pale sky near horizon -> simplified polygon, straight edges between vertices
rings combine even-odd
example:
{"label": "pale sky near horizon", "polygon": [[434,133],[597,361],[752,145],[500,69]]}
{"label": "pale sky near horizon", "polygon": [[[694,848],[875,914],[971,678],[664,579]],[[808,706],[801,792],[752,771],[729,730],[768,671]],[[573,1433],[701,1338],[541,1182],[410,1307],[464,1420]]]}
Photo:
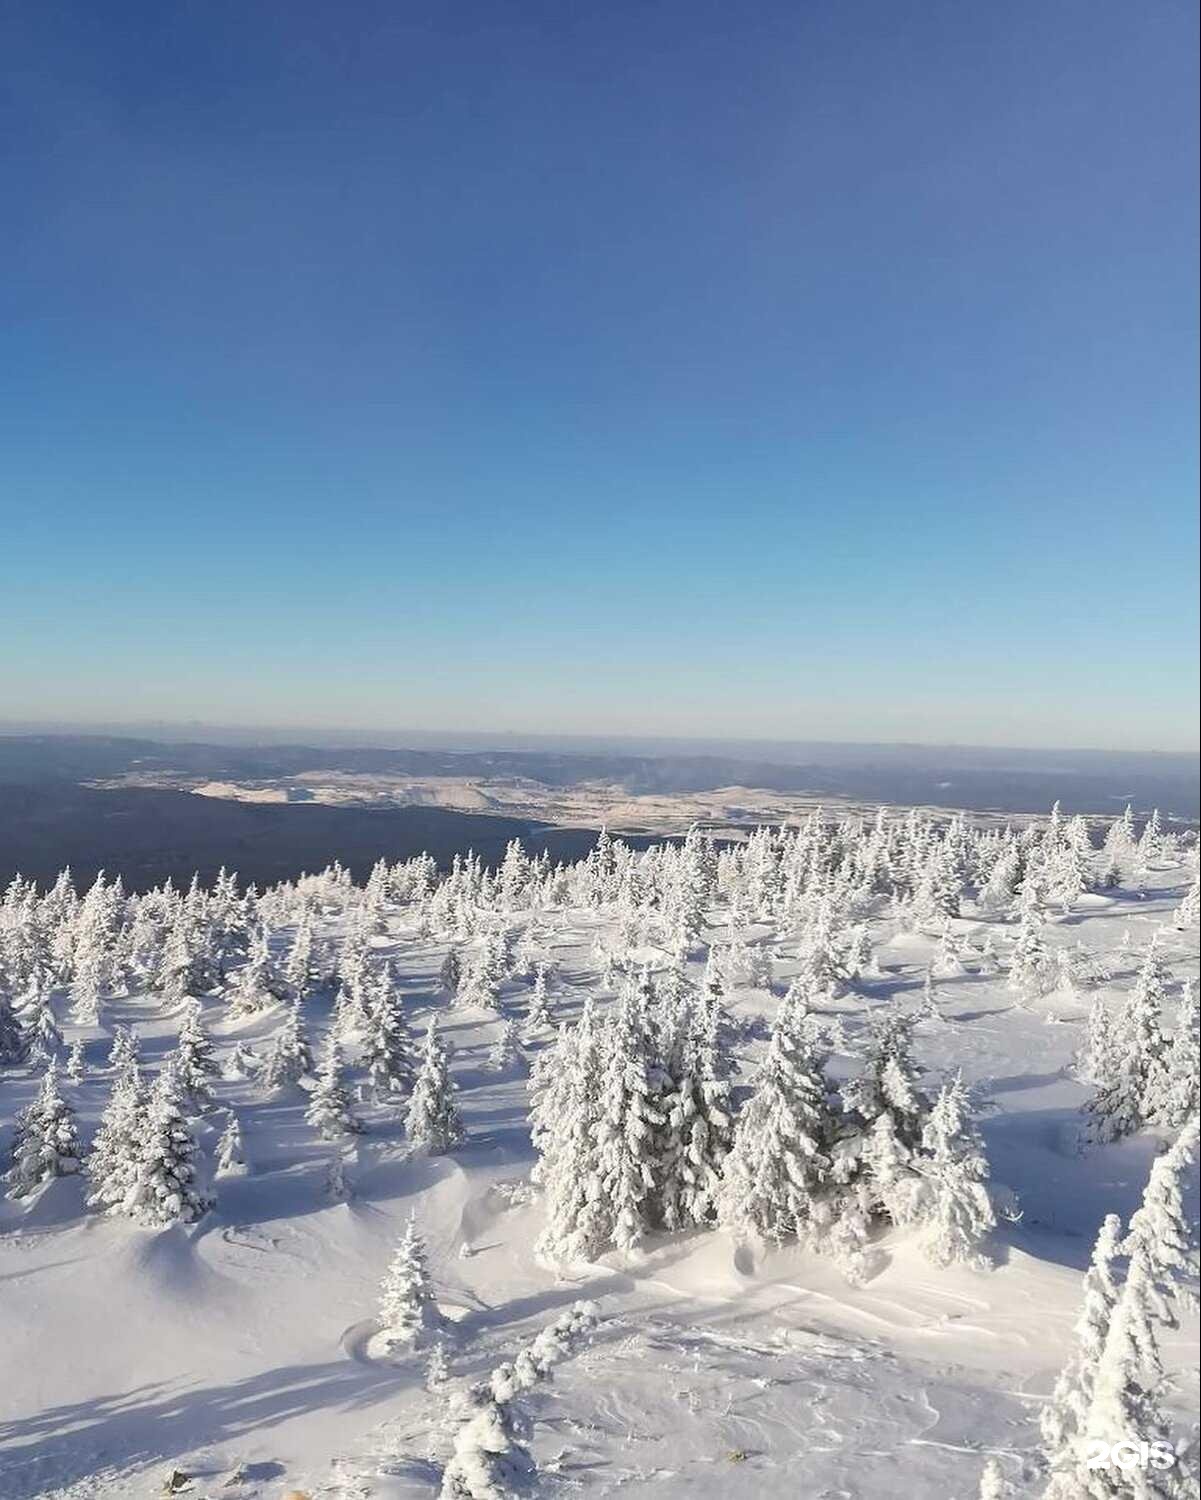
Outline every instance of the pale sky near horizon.
{"label": "pale sky near horizon", "polygon": [[523,5],[126,3],[115,9],[49,0],[10,8],[0,23],[0,370],[0,717],[94,722],[151,718],[269,725],[1185,749],[1197,746],[1197,14],[1194,4],[961,3]]}

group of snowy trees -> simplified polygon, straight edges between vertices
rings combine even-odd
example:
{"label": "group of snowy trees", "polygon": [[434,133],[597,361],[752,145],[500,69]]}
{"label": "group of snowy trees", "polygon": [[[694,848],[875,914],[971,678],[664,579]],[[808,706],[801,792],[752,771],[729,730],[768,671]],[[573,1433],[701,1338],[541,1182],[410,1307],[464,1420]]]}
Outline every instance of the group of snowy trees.
{"label": "group of snowy trees", "polygon": [[[1125,1235],[1117,1214],[1103,1221],[1084,1282],[1083,1304],[1076,1326],[1076,1348],[1039,1419],[1051,1474],[1044,1500],[1113,1500],[1137,1494],[1140,1500],[1178,1500],[1197,1491],[1174,1461],[1163,1404],[1165,1382],[1157,1330],[1178,1327],[1181,1312],[1196,1310],[1196,1251],[1181,1199],[1185,1169],[1196,1160],[1198,1126],[1195,1118],[1186,1125],[1174,1145],[1154,1162],[1140,1209],[1132,1217]],[[1143,1444],[1160,1446],[1162,1460],[1141,1465],[1135,1473],[1118,1465],[1090,1462],[1101,1445],[1129,1444],[1136,1453]]]}
{"label": "group of snowy trees", "polygon": [[628,980],[608,1016],[598,1020],[590,1001],[576,1025],[561,1030],[554,1046],[543,1054],[532,1079],[532,1134],[541,1157],[534,1173],[545,1194],[546,1224],[537,1248],[550,1261],[588,1260],[611,1247],[629,1251],[650,1231],[720,1225],[736,1236],[776,1241],[792,1238],[835,1254],[852,1279],[865,1273],[871,1229],[878,1221],[925,1226],[929,1254],[939,1263],[977,1260],[980,1242],[995,1225],[986,1162],[961,1079],[952,1079],[930,1100],[921,1090],[909,1048],[915,1017],[896,1010],[875,1026],[861,1072],[839,1088],[827,1076],[810,1001],[823,993],[811,975],[795,980],[779,1009],[744,1105],[735,1113],[719,981],[710,974],[699,992],[674,968],[658,984],[647,975]]}
{"label": "group of snowy trees", "polygon": [[[651,941],[673,953],[693,953],[701,945],[715,904],[725,904],[727,959],[761,965],[765,956],[746,944],[747,928],[760,921],[815,934],[819,959],[852,972],[865,958],[855,920],[884,898],[898,923],[938,929],[970,897],[982,912],[1008,913],[1023,896],[1028,929],[1041,913],[1071,908],[1084,890],[1112,883],[1113,873],[1137,880],[1178,853],[1179,836],[1164,832],[1155,814],[1139,835],[1129,809],[1095,850],[1083,818],[1062,819],[1056,809],[1049,820],[1016,828],[973,828],[957,817],[943,823],[920,814],[834,822],[818,811],[795,828],[760,828],[742,844],[719,849],[702,833],[636,853],[603,832],[590,856],[570,866],[531,857],[514,841],[494,872],[474,856],[458,857],[442,878],[427,855],[392,865],[380,860],[362,888],[340,866],[259,892],[223,871],[209,890],[194,881],[185,893],[168,884],[138,895],[101,873],[81,897],[66,870],[46,893],[18,876],[0,899],[0,992],[24,1017],[22,1046],[31,1046],[50,990],[63,990],[76,1025],[96,1025],[112,997],[157,992],[170,1010],[192,996],[222,994],[236,1014],[249,1014],[335,985],[354,1020],[379,973],[370,945],[398,912],[418,940],[433,937],[474,948],[448,961],[447,982],[464,1002],[494,1008],[508,979],[531,977],[541,957],[536,914],[564,907],[613,907],[618,957]],[[520,912],[535,915],[515,945],[505,922]],[[1177,917],[1187,925],[1198,900],[1195,889]],[[0,1023],[0,1060],[16,1044]],[[62,1044],[50,1031],[41,1044],[54,1051]]]}
{"label": "group of snowy trees", "polygon": [[[833,1249],[853,1273],[862,1266],[873,1224],[924,1224],[934,1256],[969,1257],[991,1222],[985,1167],[961,1083],[952,1080],[927,1099],[908,1056],[912,1018],[895,1012],[876,1024],[851,1080],[832,1087],[813,1011],[823,999],[874,975],[869,917],[937,938],[930,976],[1005,970],[1023,996],[1098,979],[1077,951],[1051,939],[1056,915],[1116,878],[1139,880],[1180,855],[1181,841],[1152,817],[1140,832],[1129,812],[1111,825],[1099,849],[1082,818],[1062,819],[1056,809],[1049,820],[1006,829],[912,814],[832,821],[818,811],[794,828],[762,829],[724,848],[700,832],[638,853],[604,833],[586,859],[557,867],[512,843],[495,871],[470,854],[440,875],[429,856],[375,867],[361,888],[341,866],[258,892],[223,871],[212,885],[131,894],[101,874],[81,896],[66,871],[46,892],[17,877],[0,898],[0,1068],[32,1068],[45,1077],[17,1127],[9,1187],[21,1195],[86,1161],[93,1202],[147,1221],[194,1217],[204,1208],[194,1123],[215,1108],[216,1054],[201,1022],[201,1002],[230,1020],[275,1022],[265,1046],[237,1041],[222,1059],[225,1076],[253,1081],[264,1096],[297,1089],[316,1136],[336,1145],[359,1134],[362,1101],[397,1109],[416,1148],[452,1150],[464,1133],[449,1056],[432,1022],[414,1039],[403,993],[380,942],[447,945],[438,984],[455,1006],[478,1008],[501,1022],[486,1065],[502,1075],[518,1069],[535,1046],[532,1123],[548,1214],[542,1251],[558,1260],[636,1244],[647,1231],[724,1224],[735,1232],[798,1238]],[[1197,1107],[1196,993],[1184,992],[1171,1030],[1162,1023],[1170,987],[1156,949],[1116,1012],[1098,1000],[1082,1070],[1097,1088],[1092,1112],[1102,1137],[1150,1125],[1176,1129]],[[80,1146],[69,1091],[85,1074],[84,1036],[105,1025],[120,998],[148,995],[179,1025],[176,1049],[152,1082],[144,1080],[132,1039],[114,1027],[111,1096],[90,1154]],[[549,912],[597,911],[602,983],[577,1023],[554,1034]],[[797,972],[739,1109],[722,990],[735,984],[773,995],[780,946]],[[992,919],[983,948],[951,927],[967,909]],[[245,1162],[236,1118],[218,1147],[230,1170]],[[317,1063],[306,1014],[332,1006]],[[1196,883],[1173,919],[1179,927],[1195,920]],[[708,955],[703,982],[692,981],[688,965]],[[68,1048],[60,1014],[76,1029]]]}
{"label": "group of snowy trees", "polygon": [[[12,1197],[26,1197],[55,1177],[86,1171],[89,1205],[156,1227],[199,1219],[213,1199],[201,1184],[195,1120],[216,1106],[212,1085],[221,1072],[212,1040],[202,1025],[200,1003],[191,997],[184,1002],[177,1042],[150,1086],[144,1079],[137,1036],[130,1028],[116,1027],[110,1052],[111,1088],[90,1152],[83,1153],[72,1106],[64,1094],[56,1056],[50,1056],[35,1100],[18,1117],[6,1180]],[[363,1130],[344,1080],[341,1041],[331,1028],[320,1067],[315,1068],[298,1001],[289,1005],[262,1070],[252,1069],[270,1091],[308,1080],[305,1119],[322,1141],[339,1141]],[[407,1066],[403,1076],[412,1086],[405,1118],[410,1145],[432,1152],[450,1151],[462,1138],[462,1126],[446,1054],[431,1020],[417,1068]],[[246,1169],[240,1122],[230,1111],[217,1148],[217,1176]],[[368,1053],[368,1076],[380,1087],[380,1056]]]}
{"label": "group of snowy trees", "polygon": [[1150,944],[1133,986],[1122,994],[1118,1008],[1112,1010],[1103,994],[1098,994],[1090,1010],[1087,1041],[1081,1061],[1081,1076],[1096,1087],[1087,1107],[1092,1117],[1094,1133],[1099,1140],[1113,1140],[1149,1125],[1177,1131],[1198,1112],[1198,996],[1195,982],[1183,986],[1177,1004],[1173,1031],[1165,1033],[1162,1019],[1169,1000],[1170,981],[1157,936]]}

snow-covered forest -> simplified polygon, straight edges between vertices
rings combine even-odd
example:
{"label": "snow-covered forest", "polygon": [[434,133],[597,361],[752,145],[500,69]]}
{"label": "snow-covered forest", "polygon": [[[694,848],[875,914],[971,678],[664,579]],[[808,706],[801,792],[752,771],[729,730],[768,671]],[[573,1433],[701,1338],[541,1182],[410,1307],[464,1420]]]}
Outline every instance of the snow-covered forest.
{"label": "snow-covered forest", "polygon": [[78,892],[68,870],[47,890],[17,878],[0,901],[0,1125],[6,1196],[0,1215],[0,1340],[11,1373],[0,1393],[0,1494],[8,1500],[186,1492],[196,1495],[492,1498],[511,1495],[1044,1497],[1059,1500],[1196,1496],[1197,840],[1127,814],[1105,825],[1053,812],[1018,829],[917,812],[806,820],[719,845],[702,832],[637,853],[604,833],[586,860],[556,867],[513,844],[495,871],[468,856],[441,873],[429,856],[375,868],[361,887],[339,866],[261,891],[224,874],[212,886],[127,892],[115,873]]}

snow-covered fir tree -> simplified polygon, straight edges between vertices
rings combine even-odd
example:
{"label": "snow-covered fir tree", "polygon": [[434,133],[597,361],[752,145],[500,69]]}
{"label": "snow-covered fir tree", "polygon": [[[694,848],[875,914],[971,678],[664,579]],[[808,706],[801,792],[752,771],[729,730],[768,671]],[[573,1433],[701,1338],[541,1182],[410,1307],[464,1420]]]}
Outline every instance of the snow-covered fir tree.
{"label": "snow-covered fir tree", "polygon": [[1176,1010],[1175,1027],[1157,1066],[1152,1070],[1143,1103],[1143,1112],[1149,1124],[1171,1130],[1181,1130],[1201,1110],[1201,1042],[1198,1025],[1198,1000],[1196,980],[1190,980],[1185,985]]}
{"label": "snow-covered fir tree", "polygon": [[87,1063],[85,1045],[82,1038],[76,1036],[70,1044],[65,1065],[65,1072],[73,1083],[80,1083],[87,1077]]}
{"label": "snow-covered fir tree", "polygon": [[59,1086],[57,1062],[52,1058],[46,1068],[37,1094],[32,1102],[18,1117],[12,1146],[11,1165],[5,1176],[10,1197],[18,1199],[29,1196],[52,1179],[77,1173],[80,1169],[82,1155],[73,1110],[64,1097]]}
{"label": "snow-covered fir tree", "polygon": [[1201,876],[1195,875],[1183,899],[1172,914],[1172,923],[1178,930],[1186,930],[1201,921]]}
{"label": "snow-covered fir tree", "polygon": [[302,1079],[312,1076],[314,1069],[312,1051],[300,1001],[295,999],[287,1010],[283,1024],[274,1038],[259,1076],[261,1087],[268,1092],[276,1092],[299,1084]]}
{"label": "snow-covered fir tree", "polygon": [[243,1041],[238,1040],[226,1058],[223,1068],[223,1077],[232,1080],[242,1080],[256,1078],[262,1066],[262,1058]]}
{"label": "snow-covered fir tree", "polygon": [[548,1031],[553,1024],[549,1006],[548,983],[548,969],[546,963],[538,963],[534,970],[534,979],[522,1032],[523,1038],[529,1041]]}
{"label": "snow-covered fir tree", "polygon": [[1016,904],[1018,927],[1010,959],[1009,987],[1028,999],[1035,999],[1047,992],[1053,980],[1054,968],[1050,960],[1050,954],[1042,934],[1045,920],[1037,887],[1031,878],[1026,878]]}
{"label": "snow-covered fir tree", "polygon": [[766,1054],[754,1078],[751,1095],[744,1106],[735,1129],[733,1143],[724,1165],[724,1177],[717,1205],[721,1225],[736,1236],[754,1235],[776,1241],[791,1236],[806,1237],[816,1200],[828,1182],[831,1163],[828,1153],[830,1124],[826,1106],[826,1080],[809,1038],[797,1034],[784,1017],[776,1020]]}
{"label": "snow-covered fir tree", "polygon": [[54,1012],[50,987],[45,983],[34,985],[27,995],[20,1018],[24,1030],[26,1053],[29,1060],[35,1067],[44,1068],[49,1062],[60,1058],[64,1048],[64,1040]]}
{"label": "snow-covered fir tree", "polygon": [[1117,1214],[1108,1214],[1100,1227],[1083,1284],[1083,1304],[1074,1329],[1076,1344],[1073,1355],[1057,1379],[1052,1395],[1040,1414],[1039,1423],[1048,1460],[1052,1469],[1075,1466],[1078,1444],[1089,1413],[1096,1374],[1108,1334],[1111,1315],[1119,1293],[1118,1260],[1121,1253],[1122,1224]]}
{"label": "snow-covered fir tree", "polygon": [[215,1159],[215,1177],[245,1176],[249,1170],[244,1145],[240,1121],[236,1113],[231,1109],[226,1111],[226,1120],[217,1144]]}
{"label": "snow-covered fir tree", "polygon": [[487,1065],[489,1071],[507,1074],[522,1066],[524,1061],[517,1022],[514,1018],[508,1017],[502,1023],[488,1054]]}
{"label": "snow-covered fir tree", "polygon": [[[1193,1305],[1194,1256],[1181,1206],[1181,1177],[1196,1157],[1197,1133],[1195,1122],[1153,1166],[1141,1207],[1132,1218],[1129,1235],[1119,1242],[1116,1217],[1106,1221],[1086,1283],[1086,1303],[1080,1347],[1042,1419],[1051,1473],[1044,1500],[1124,1500],[1133,1493],[1140,1500],[1181,1500],[1195,1493],[1195,1478],[1177,1467],[1098,1465],[1091,1461],[1099,1445],[1169,1444],[1170,1432],[1164,1407],[1165,1383],[1157,1329],[1177,1326],[1179,1308]],[[1115,1290],[1112,1266],[1118,1253],[1127,1256],[1125,1281]]]}
{"label": "snow-covered fir tree", "polygon": [[379,1307],[380,1323],[386,1344],[391,1351],[414,1346],[432,1331],[440,1327],[442,1321],[433,1297],[424,1242],[418,1234],[414,1218],[410,1216],[381,1283]]}
{"label": "snow-covered fir tree", "polygon": [[169,1061],[160,1072],[148,1100],[143,1125],[143,1137],[122,1210],[147,1228],[163,1229],[173,1224],[196,1222],[212,1205],[213,1199],[197,1179],[198,1143],[184,1112],[181,1083]]}
{"label": "snow-covered fir tree", "polygon": [[[254,1015],[274,1005],[285,995],[286,986],[278,972],[270,947],[270,937],[266,927],[260,927],[252,937],[247,960],[234,976],[230,989],[230,1009],[236,1015]],[[303,999],[298,994],[294,999]]]}
{"label": "snow-covered fir tree", "polygon": [[977,1500],[1006,1500],[1011,1493],[1010,1487],[1006,1481],[998,1461],[990,1457],[986,1462],[981,1474],[981,1480]]}
{"label": "snow-covered fir tree", "polygon": [[1181,1306],[1195,1312],[1197,1301],[1196,1231],[1184,1209],[1185,1174],[1198,1158],[1198,1122],[1195,1117],[1186,1124],[1171,1147],[1153,1162],[1140,1208],[1133,1214],[1122,1250],[1132,1263],[1137,1259],[1145,1269],[1146,1291],[1152,1316],[1164,1327],[1177,1328]]}
{"label": "snow-covered fir tree", "polygon": [[442,963],[439,973],[439,981],[446,993],[452,997],[457,996],[463,977],[463,965],[461,955],[457,948],[452,947],[448,951]]}
{"label": "snow-covered fir tree", "polygon": [[658,1130],[664,1118],[656,1106],[657,1096],[662,1093],[665,1080],[660,1076],[652,1043],[644,993],[638,985],[629,981],[603,1030],[604,1059],[600,1075],[595,1126],[597,1191],[610,1223],[609,1237],[618,1250],[630,1251],[654,1225],[657,1208],[655,1195],[659,1184]]}
{"label": "snow-covered fir tree", "polygon": [[982,1142],[972,1119],[967,1091],[961,1076],[957,1076],[939,1090],[923,1132],[923,1158],[920,1168],[924,1188],[917,1209],[928,1224],[926,1251],[938,1265],[963,1264],[981,1266],[988,1263],[980,1247],[997,1223],[987,1187],[989,1172]]}
{"label": "snow-covered fir tree", "polygon": [[313,931],[311,917],[307,906],[302,909],[300,918],[296,926],[283,970],[283,980],[290,995],[303,1001],[308,996],[313,976]]}
{"label": "snow-covered fir tree", "polygon": [[663,1099],[661,1195],[663,1223],[667,1229],[707,1224],[715,1218],[724,1165],[733,1141],[734,1111],[727,1055],[722,1045],[723,1012],[719,990],[709,986],[700,996],[684,998],[670,1069],[671,1083]]}
{"label": "snow-covered fir tree", "polygon": [[1168,978],[1157,938],[1150,945],[1135,982],[1111,1021],[1106,1062],[1096,1061],[1097,1072],[1105,1071],[1097,1081],[1097,1090],[1086,1106],[1092,1117],[1092,1132],[1099,1141],[1113,1140],[1136,1131],[1146,1123],[1149,1111],[1166,1089],[1168,1045],[1160,1023],[1166,997]]}
{"label": "snow-covered fir tree", "polygon": [[140,1040],[132,1027],[118,1024],[113,1029],[113,1035],[107,1059],[108,1068],[121,1073],[130,1063],[138,1062],[140,1055]]}
{"label": "snow-covered fir tree", "polygon": [[141,1149],[144,1142],[148,1096],[136,1058],[126,1058],[115,1078],[85,1165],[89,1185],[88,1200],[90,1205],[112,1212],[123,1207],[133,1182]]}
{"label": "snow-covered fir tree", "polygon": [[435,1020],[430,1019],[420,1059],[419,1069],[406,1114],[406,1134],[411,1145],[433,1155],[451,1151],[463,1138],[463,1128],[456,1098],[457,1091],[450,1071],[446,1051],[437,1033]]}
{"label": "snow-covered fir tree", "polygon": [[362,1132],[363,1124],[354,1114],[344,1081],[341,1048],[337,1036],[331,1033],[327,1039],[325,1050],[305,1114],[305,1118],[323,1140],[336,1140]]}
{"label": "snow-covered fir tree", "polygon": [[449,1355],[445,1339],[436,1338],[431,1344],[426,1361],[424,1382],[426,1390],[432,1395],[441,1395],[445,1390],[451,1378],[451,1368]]}
{"label": "snow-covered fir tree", "polygon": [[221,1069],[216,1059],[212,1042],[203,1026],[200,1001],[190,996],[185,1002],[174,1057],[175,1074],[179,1086],[181,1099],[194,1113],[200,1113],[212,1107],[214,1100],[211,1085],[212,1080],[220,1076]]}
{"label": "snow-covered fir tree", "polygon": [[405,1020],[401,995],[388,968],[381,968],[369,985],[361,1051],[369,1082],[377,1097],[381,1098],[405,1092],[412,1086],[416,1071],[411,1041]]}
{"label": "snow-covered fir tree", "polygon": [[542,1054],[530,1079],[532,1139],[540,1157],[532,1176],[544,1191],[544,1227],[534,1247],[537,1254],[551,1265],[590,1260],[608,1245],[609,1217],[601,1199],[595,1128],[599,1105],[600,1042],[592,1001],[587,998],[576,1026],[561,1028],[554,1046]]}
{"label": "snow-covered fir tree", "polygon": [[0,1068],[18,1066],[24,1062],[28,1054],[29,1042],[25,1028],[19,1019],[9,996],[4,987],[0,984]]}

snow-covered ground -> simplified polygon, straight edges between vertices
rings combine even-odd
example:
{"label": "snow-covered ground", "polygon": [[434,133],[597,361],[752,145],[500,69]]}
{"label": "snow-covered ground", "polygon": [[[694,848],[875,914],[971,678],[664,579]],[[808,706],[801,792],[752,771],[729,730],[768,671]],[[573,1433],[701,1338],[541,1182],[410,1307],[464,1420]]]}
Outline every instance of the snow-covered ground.
{"label": "snow-covered ground", "polygon": [[[976,1091],[993,1180],[1015,1191],[1023,1213],[992,1236],[992,1270],[932,1266],[911,1230],[883,1232],[881,1269],[853,1287],[830,1258],[791,1247],[749,1248],[718,1229],[652,1237],[634,1252],[557,1273],[534,1258],[544,1210],[532,1188],[526,1067],[490,1072],[486,1060],[504,1021],[497,1012],[455,1002],[438,979],[449,943],[417,928],[405,906],[387,909],[371,955],[391,960],[415,1036],[433,1015],[450,1047],[467,1140],[445,1156],[410,1155],[400,1106],[358,1101],[366,1130],[347,1151],[347,1197],[330,1194],[331,1153],[306,1121],[304,1092],[267,1097],[253,1080],[221,1078],[214,1093],[240,1117],[249,1172],[217,1181],[217,1206],[198,1223],[155,1231],[84,1209],[85,1178],[64,1176],[0,1212],[0,1497],[153,1496],[172,1468],[192,1476],[190,1493],[242,1500],[301,1492],[404,1498],[435,1495],[450,1446],[446,1394],[426,1391],[424,1351],[387,1356],[375,1335],[378,1285],[410,1214],[424,1240],[447,1333],[451,1387],[480,1379],[559,1313],[586,1297],[599,1307],[597,1334],[526,1399],[539,1494],[650,1497],[972,1500],[985,1456],[995,1455],[1017,1495],[1039,1492],[1038,1410],[1070,1352],[1083,1272],[1102,1216],[1134,1212],[1163,1138],[1145,1130],[1116,1144],[1080,1149],[1081,1106],[1089,1091],[1070,1072],[1094,989],[1022,998],[992,964],[975,961],[989,933],[1003,961],[1014,920],[967,902],[948,930],[965,954],[960,972],[925,983],[943,937],[899,928],[886,899],[866,919],[879,977],[857,977],[828,1002],[852,1053],[871,1012],[903,1003],[924,1007],[913,1051],[931,1079],[959,1068]],[[1082,895],[1070,913],[1048,912],[1047,945],[1080,945],[1110,973],[1102,988],[1128,990],[1146,947],[1180,902],[1192,870],[1169,861],[1134,886]],[[85,1042],[87,1076],[64,1087],[88,1139],[113,1083],[107,1060],[114,1024],[136,1026],[149,1075],[174,1044],[180,1018],[152,991],[110,997],[100,1025],[62,1029]],[[610,907],[545,906],[536,917],[552,971],[549,998],[555,1022],[574,1020],[586,995],[609,996],[596,945],[614,942],[618,917]],[[738,1081],[746,1082],[797,959],[798,931],[788,922],[757,921],[747,940],[773,953],[773,989],[734,987],[725,997],[738,1027]],[[239,1019],[218,990],[203,997],[203,1020],[224,1060],[239,1042],[262,1054],[285,1013],[279,1006]],[[1196,1327],[1163,1340],[1179,1434],[1186,1435],[1197,1409]],[[1167,927],[1162,953],[1175,980],[1197,974],[1196,931]],[[33,1068],[2,1074],[2,1136],[38,1087]],[[689,964],[696,981],[729,916],[718,902]],[[318,989],[306,1006],[315,1041],[328,1023],[331,991]],[[515,979],[501,989],[500,1006],[520,1016],[530,985]],[[224,1119],[219,1109],[200,1116],[202,1143],[211,1152]],[[348,919],[330,907],[318,918],[318,937],[338,937]],[[656,971],[668,956],[651,942],[633,956]],[[506,921],[518,936],[533,918],[519,908]],[[277,925],[271,942],[284,955],[291,934]],[[549,1044],[550,1032],[524,1048],[529,1061]]]}

